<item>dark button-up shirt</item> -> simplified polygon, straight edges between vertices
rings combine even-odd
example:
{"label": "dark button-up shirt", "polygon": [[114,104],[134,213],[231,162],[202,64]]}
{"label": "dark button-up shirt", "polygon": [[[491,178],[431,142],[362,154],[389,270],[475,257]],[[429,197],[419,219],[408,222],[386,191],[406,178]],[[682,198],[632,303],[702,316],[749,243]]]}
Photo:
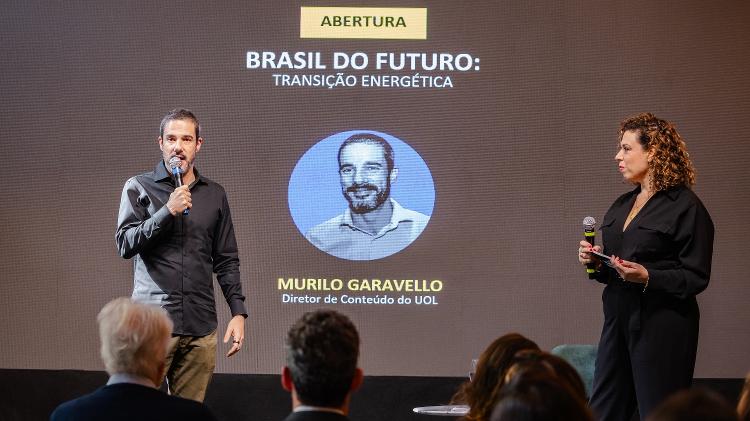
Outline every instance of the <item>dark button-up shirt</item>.
{"label": "dark button-up shirt", "polygon": [[[641,187],[619,197],[605,215],[601,228],[605,255],[614,254],[623,259],[639,263],[645,267],[649,274],[648,292],[683,299],[697,295],[707,287],[710,277],[714,235],[714,226],[709,214],[697,196],[687,187],[677,186],[665,191],[657,192],[643,207],[623,232],[624,222]],[[614,270],[604,266],[597,276],[600,282],[622,284]]]}
{"label": "dark button-up shirt", "polygon": [[130,178],[123,188],[115,238],[119,254],[126,259],[134,258],[134,287],[132,298],[137,301],[161,305],[168,312],[174,323],[174,335],[204,336],[215,330],[217,325],[212,272],[216,274],[217,279],[233,316],[246,315],[240,277],[237,245],[226,194],[222,186],[200,175],[195,171],[195,180],[190,186],[193,205],[188,215],[172,215],[166,205],[170,195],[175,189],[175,183],[161,160],[153,171]]}

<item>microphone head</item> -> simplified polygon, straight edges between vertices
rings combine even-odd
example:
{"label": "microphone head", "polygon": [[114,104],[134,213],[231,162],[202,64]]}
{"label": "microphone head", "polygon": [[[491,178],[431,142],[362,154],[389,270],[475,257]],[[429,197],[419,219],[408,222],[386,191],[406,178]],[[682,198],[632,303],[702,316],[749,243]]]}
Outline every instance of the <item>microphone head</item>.
{"label": "microphone head", "polygon": [[181,162],[180,158],[176,156],[174,156],[169,159],[168,163],[173,173],[177,172],[182,173],[182,170],[180,166]]}
{"label": "microphone head", "polygon": [[583,226],[584,230],[588,230],[590,231],[594,230],[595,224],[596,226],[596,221],[594,217],[588,216],[583,219]]}

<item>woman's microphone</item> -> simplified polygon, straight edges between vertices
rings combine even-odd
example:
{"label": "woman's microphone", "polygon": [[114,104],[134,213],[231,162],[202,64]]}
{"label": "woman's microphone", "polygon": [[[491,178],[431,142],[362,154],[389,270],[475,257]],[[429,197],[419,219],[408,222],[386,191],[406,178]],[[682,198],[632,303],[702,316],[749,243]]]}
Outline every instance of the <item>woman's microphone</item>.
{"label": "woman's microphone", "polygon": [[[594,217],[588,216],[583,219],[584,239],[587,242],[593,247],[595,243],[595,229],[596,221]],[[587,263],[586,266],[586,270],[589,279],[595,279],[596,265],[593,263]]]}

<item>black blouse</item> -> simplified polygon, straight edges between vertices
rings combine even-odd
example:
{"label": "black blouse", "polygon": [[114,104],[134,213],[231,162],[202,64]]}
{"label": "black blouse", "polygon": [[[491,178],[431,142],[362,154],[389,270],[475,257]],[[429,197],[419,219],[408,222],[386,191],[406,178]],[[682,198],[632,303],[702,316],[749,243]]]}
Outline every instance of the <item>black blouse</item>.
{"label": "black blouse", "polygon": [[[640,186],[634,190],[619,197],[608,210],[601,225],[604,253],[642,264],[649,272],[648,291],[660,292],[682,299],[696,295],[706,288],[710,278],[714,233],[714,226],[709,214],[698,197],[688,187],[678,186],[656,193],[643,207],[623,232],[624,222],[640,190]],[[614,269],[602,266],[595,279],[603,283],[622,282]]]}

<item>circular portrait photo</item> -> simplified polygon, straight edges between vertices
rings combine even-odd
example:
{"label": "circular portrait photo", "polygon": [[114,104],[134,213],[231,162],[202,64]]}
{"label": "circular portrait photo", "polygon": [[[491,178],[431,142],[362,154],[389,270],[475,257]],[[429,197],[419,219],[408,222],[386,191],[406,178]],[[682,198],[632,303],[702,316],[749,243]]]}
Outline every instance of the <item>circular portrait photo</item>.
{"label": "circular portrait photo", "polygon": [[435,191],[432,176],[426,164],[416,151],[404,142],[388,134],[370,130],[354,130],[335,134],[322,140],[309,149],[300,159],[291,175],[288,191],[289,209],[296,226],[308,241],[320,250],[338,258],[357,261],[381,259],[399,252],[414,242],[425,229],[432,214],[435,200]]}

